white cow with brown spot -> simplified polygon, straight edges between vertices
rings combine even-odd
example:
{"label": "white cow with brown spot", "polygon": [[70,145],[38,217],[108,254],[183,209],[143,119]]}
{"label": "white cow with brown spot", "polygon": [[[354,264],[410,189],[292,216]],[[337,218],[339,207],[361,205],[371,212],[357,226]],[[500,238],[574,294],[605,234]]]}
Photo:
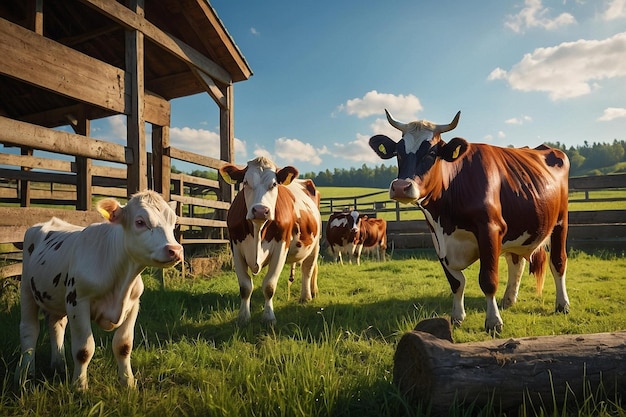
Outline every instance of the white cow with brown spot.
{"label": "white cow with brown spot", "polygon": [[169,267],[183,260],[183,248],[175,239],[173,233],[177,215],[160,195],[152,191],[136,193],[124,207],[114,199],[104,199],[98,203],[98,209],[108,221],[83,228],[55,218],[27,229],[24,240],[23,269],[21,287],[21,319],[20,326],[21,356],[16,375],[17,382],[21,385],[35,372],[35,350],[40,328],[38,314],[41,309],[45,314],[50,334],[52,367],[58,370],[65,369],[64,342],[65,327],[69,323],[71,335],[71,350],[74,363],[73,382],[78,390],[88,389],[87,368],[95,350],[95,346],[91,325],[92,320],[105,330],[115,330],[112,346],[117,363],[120,382],[123,386],[135,387],[135,381],[129,358],[133,347],[134,327],[139,309],[139,300],[144,288],[140,273],[147,267]]}

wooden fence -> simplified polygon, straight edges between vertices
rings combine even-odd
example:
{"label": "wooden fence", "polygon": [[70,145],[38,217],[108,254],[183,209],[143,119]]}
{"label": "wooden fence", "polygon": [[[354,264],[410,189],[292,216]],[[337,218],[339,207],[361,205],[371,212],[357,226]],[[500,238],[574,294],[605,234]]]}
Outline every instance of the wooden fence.
{"label": "wooden fence", "polygon": [[[568,248],[586,251],[607,251],[623,253],[626,249],[626,174],[609,175],[588,177],[574,177],[569,179],[570,194],[584,192],[584,198],[570,198],[570,203],[600,203],[611,202],[624,203],[622,208],[606,210],[569,211]],[[401,249],[434,248],[429,228],[425,220],[403,220],[407,213],[417,211],[416,207],[404,205],[388,200],[388,191],[355,196],[336,198],[322,198],[321,206],[322,218],[327,219],[331,213],[349,207],[372,216],[380,216],[383,212],[387,218],[390,214],[396,220],[388,221],[387,230],[389,247]],[[606,190],[618,190],[620,196],[608,198],[595,196],[598,192]]]}

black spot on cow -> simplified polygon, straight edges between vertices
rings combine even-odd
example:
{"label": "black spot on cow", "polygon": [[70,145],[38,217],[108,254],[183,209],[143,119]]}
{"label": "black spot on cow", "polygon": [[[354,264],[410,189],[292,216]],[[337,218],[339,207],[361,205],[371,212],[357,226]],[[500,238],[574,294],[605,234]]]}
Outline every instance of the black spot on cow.
{"label": "black spot on cow", "polygon": [[68,273],[66,273],[64,280],[64,286],[66,286],[67,288],[68,284]]}
{"label": "black spot on cow", "polygon": [[119,347],[119,348],[118,352],[120,356],[125,357],[129,356],[131,352],[131,348],[130,344],[126,343]]}
{"label": "black spot on cow", "polygon": [[34,251],[35,247],[33,243],[31,243],[31,244],[28,248],[27,250],[30,255],[32,255],[33,251]]}
{"label": "black spot on cow", "polygon": [[51,231],[47,233],[44,239],[45,240],[47,240],[52,237],[55,233],[54,231]]}
{"label": "black spot on cow", "polygon": [[42,294],[36,287],[34,277],[31,277],[31,290],[36,301],[43,303],[45,299],[46,300],[51,300],[52,298],[45,290]]}
{"label": "black spot on cow", "polygon": [[562,167],[564,163],[563,159],[556,155],[557,154],[553,151],[546,155],[546,162],[548,166],[555,167]]}
{"label": "black spot on cow", "polygon": [[61,247],[64,242],[62,239],[61,241],[59,241],[54,247],[55,252],[57,250]]}
{"label": "black spot on cow", "polygon": [[85,348],[81,349],[77,352],[76,358],[79,363],[86,363],[89,359],[90,356],[88,350]]}
{"label": "black spot on cow", "polygon": [[66,299],[67,304],[71,304],[72,306],[76,306],[77,304],[76,299],[77,297],[76,290],[72,290],[74,291],[69,292]]}
{"label": "black spot on cow", "polygon": [[62,273],[60,273],[56,275],[53,280],[53,283],[55,287],[58,286],[59,282],[60,282],[61,274]]}

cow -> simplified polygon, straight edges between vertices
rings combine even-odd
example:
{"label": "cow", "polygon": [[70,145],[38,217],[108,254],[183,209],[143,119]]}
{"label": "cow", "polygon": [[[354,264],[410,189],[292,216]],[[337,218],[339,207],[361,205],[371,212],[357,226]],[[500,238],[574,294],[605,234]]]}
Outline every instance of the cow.
{"label": "cow", "polygon": [[326,225],[326,240],[329,249],[334,258],[334,261],[343,264],[342,254],[346,254],[351,264],[354,257],[357,241],[357,236],[359,233],[359,223],[360,219],[358,211],[353,210],[351,211],[338,212],[331,214]]}
{"label": "cow", "polygon": [[125,206],[110,197],[97,202],[97,209],[107,221],[83,227],[74,225],[56,218],[29,228],[24,235],[23,264],[20,295],[21,303],[20,337],[21,355],[15,377],[18,384],[22,385],[35,373],[35,350],[40,328],[38,314],[40,310],[44,312],[50,335],[52,368],[58,371],[65,371],[64,333],[69,322],[71,336],[71,351],[74,364],[73,385],[80,392],[88,389],[87,368],[94,354],[95,346],[91,325],[92,319],[105,331],[115,330],[112,347],[117,362],[119,380],[123,386],[134,387],[135,381],[130,361],[134,335],[134,328],[139,309],[139,300],[144,288],[140,273],[147,267],[170,267],[183,260],[183,248],[173,237],[177,214],[157,192],[147,190],[133,195]]}
{"label": "cow", "polygon": [[504,148],[483,144],[471,143],[457,136],[446,143],[441,137],[442,133],[453,130],[457,126],[460,115],[459,111],[449,125],[439,125],[423,120],[406,123],[397,121],[385,110],[388,122],[402,133],[402,137],[397,143],[387,136],[375,135],[369,139],[370,146],[379,157],[386,159],[397,156],[398,176],[390,183],[389,198],[403,203],[416,205],[422,210],[430,227],[434,246],[454,296],[451,317],[453,324],[458,325],[465,319],[464,298],[466,279],[462,271],[477,260],[480,260],[479,283],[487,302],[485,329],[490,332],[500,332],[503,324],[495,298],[498,284],[498,257],[503,253],[508,265],[508,281],[502,304],[504,309],[516,302],[521,277],[527,260],[531,260],[531,271],[537,276],[537,292],[541,293],[546,256],[544,246],[550,245],[550,267],[556,284],[556,311],[568,313],[570,306],[566,288],[566,239],[568,227],[568,182],[569,160],[562,151],[542,145],[536,148]]}
{"label": "cow", "polygon": [[274,162],[264,157],[257,157],[247,163],[245,169],[229,163],[218,169],[224,180],[231,184],[241,183],[241,188],[233,200],[227,214],[227,224],[235,271],[239,282],[241,303],[238,319],[239,323],[246,324],[251,320],[250,301],[253,285],[248,269],[256,276],[266,265],[268,267],[262,283],[262,289],[265,299],[265,303],[262,321],[270,325],[275,325],[276,319],[273,308],[273,298],[281,271],[286,263],[291,264],[292,275],[296,264],[300,264],[302,271],[301,303],[309,301],[318,294],[317,277],[318,269],[317,260],[320,248],[321,228],[321,218],[319,210],[320,196],[312,180],[297,180],[298,171],[294,166],[288,166],[278,169]]}
{"label": "cow", "polygon": [[361,215],[358,224],[358,233],[356,241],[355,254],[357,265],[360,265],[360,259],[362,251],[370,252],[374,252],[377,260],[380,261],[385,261],[387,242],[387,238],[386,234],[387,224],[384,219],[376,218],[371,218],[366,215]]}

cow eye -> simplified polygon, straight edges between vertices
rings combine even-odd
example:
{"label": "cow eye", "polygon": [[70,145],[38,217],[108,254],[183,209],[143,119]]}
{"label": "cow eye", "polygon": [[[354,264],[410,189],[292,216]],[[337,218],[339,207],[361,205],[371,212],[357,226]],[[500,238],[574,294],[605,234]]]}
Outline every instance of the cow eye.
{"label": "cow eye", "polygon": [[135,222],[136,227],[139,228],[146,228],[147,226],[146,222],[142,219],[136,219]]}

